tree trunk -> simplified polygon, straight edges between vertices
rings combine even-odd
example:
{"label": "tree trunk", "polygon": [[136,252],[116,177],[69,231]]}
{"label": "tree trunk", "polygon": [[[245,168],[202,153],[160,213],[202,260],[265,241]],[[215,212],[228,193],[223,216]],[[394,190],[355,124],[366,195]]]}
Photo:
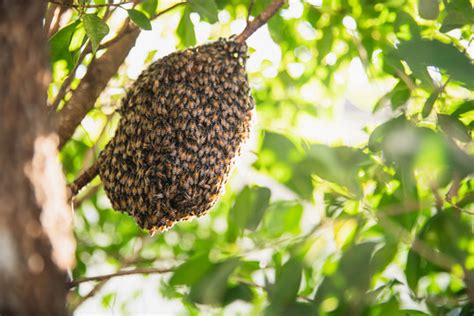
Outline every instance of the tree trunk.
{"label": "tree trunk", "polygon": [[64,179],[58,162],[57,149],[58,140],[48,119],[46,100],[46,93],[50,77],[48,62],[47,42],[43,27],[43,17],[45,10],[45,1],[8,0],[0,0],[0,315],[66,315],[66,269],[73,264],[74,244],[71,231],[72,223],[71,209],[66,202],[66,192]]}

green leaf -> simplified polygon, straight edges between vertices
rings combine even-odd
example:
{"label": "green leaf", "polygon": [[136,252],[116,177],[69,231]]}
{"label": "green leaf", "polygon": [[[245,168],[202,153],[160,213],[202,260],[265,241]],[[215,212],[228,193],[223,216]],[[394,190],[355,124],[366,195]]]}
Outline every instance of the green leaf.
{"label": "green leaf", "polygon": [[271,192],[268,188],[258,187],[253,187],[253,188],[246,186],[239,194],[236,198],[233,206],[230,211],[228,219],[229,232],[229,241],[233,242],[244,229],[248,229],[254,231],[258,226],[269,204]]}
{"label": "green leaf", "polygon": [[443,21],[440,30],[442,32],[448,32],[454,29],[459,28],[465,25],[474,23],[474,13],[470,0],[452,0],[447,3],[447,12],[448,12]]}
{"label": "green leaf", "polygon": [[158,1],[156,0],[143,0],[145,1],[141,1],[139,5],[136,7],[141,9],[148,14],[148,17],[152,17],[156,12]]}
{"label": "green leaf", "polygon": [[[468,245],[465,241],[472,240],[472,230],[470,221],[463,221],[455,209],[445,209],[428,220],[419,236],[425,243],[441,253],[455,260],[460,264],[464,264],[466,259],[469,255]],[[440,268],[445,269],[445,267],[441,267]]]}
{"label": "green leaf", "polygon": [[439,14],[439,5],[438,0],[419,0],[418,3],[418,11],[421,18],[432,20],[436,20]]}
{"label": "green leaf", "polygon": [[183,13],[179,24],[177,29],[177,33],[179,36],[181,40],[183,45],[186,47],[192,46],[196,44],[196,39],[195,35],[194,26],[190,18],[190,11],[188,7],[187,6]]}
{"label": "green leaf", "polygon": [[97,50],[101,41],[109,32],[109,28],[106,23],[101,20],[97,15],[93,14],[85,14],[82,18],[85,30],[87,35],[91,41],[92,49],[94,54]]}
{"label": "green leaf", "polygon": [[147,16],[143,13],[137,10],[133,9],[132,9],[127,10],[127,11],[130,18],[134,23],[142,29],[147,30],[151,30],[152,28],[150,21]]}
{"label": "green leaf", "polygon": [[283,306],[277,302],[273,302],[265,308],[263,315],[266,316],[279,316],[296,315],[307,316],[312,315],[316,315],[314,309],[314,305],[309,302],[294,302],[288,305]]}
{"label": "green leaf", "polygon": [[275,284],[271,287],[270,296],[270,301],[274,304],[285,306],[295,302],[300,285],[302,277],[303,266],[301,260],[295,257],[292,257],[282,266],[277,275]]}
{"label": "green leaf", "polygon": [[301,217],[303,213],[303,207],[299,203],[284,201],[281,201],[271,204],[268,210],[265,215],[263,223],[263,228],[266,233],[271,236],[274,237],[280,236],[286,233],[292,234],[296,234],[300,232],[300,223]]}
{"label": "green leaf", "polygon": [[177,268],[169,281],[170,285],[192,285],[198,281],[202,276],[204,274],[211,268],[211,264],[208,258],[208,253],[202,254],[188,260]]}
{"label": "green leaf", "polygon": [[388,243],[381,248],[376,251],[373,256],[371,262],[371,268],[374,273],[379,273],[383,272],[388,265],[393,261],[393,259],[397,253],[397,244],[393,243]]}
{"label": "green leaf", "polygon": [[462,123],[459,119],[453,116],[448,115],[438,114],[438,123],[443,131],[452,137],[457,139],[463,142],[467,142],[471,141],[471,136],[469,132],[469,128]]}
{"label": "green leaf", "polygon": [[429,116],[432,111],[434,104],[436,101],[440,93],[440,91],[439,89],[435,89],[435,91],[431,93],[431,94],[427,100],[426,100],[422,110],[422,118],[425,118]]}
{"label": "green leaf", "polygon": [[191,11],[193,12],[197,12],[201,17],[211,23],[216,23],[218,20],[218,9],[216,4],[214,0],[188,0],[187,2]]}
{"label": "green leaf", "polygon": [[308,171],[315,174],[321,178],[338,184],[347,188],[357,196],[360,196],[362,192],[359,181],[358,174],[359,168],[370,163],[370,158],[360,150],[344,146],[336,147],[332,147],[320,144],[311,144],[308,149],[308,154],[313,165],[307,167]]}
{"label": "green leaf", "polygon": [[457,106],[455,111],[451,114],[451,116],[458,117],[465,113],[472,111],[474,111],[474,100],[469,100],[464,102],[463,102]]}
{"label": "green leaf", "polygon": [[234,302],[235,301],[239,300],[247,302],[251,302],[253,300],[254,296],[254,295],[250,287],[250,286],[243,284],[239,284],[234,286],[230,287],[226,290],[223,302],[223,305],[227,305]]}
{"label": "green leaf", "polygon": [[105,295],[102,298],[101,302],[103,307],[106,308],[110,308],[110,305],[112,301],[115,297],[116,293],[109,293]]}
{"label": "green leaf", "polygon": [[259,159],[255,162],[254,166],[261,171],[265,172],[291,189],[300,196],[305,199],[311,199],[313,190],[310,169],[306,168],[312,163],[305,159],[304,151],[287,136],[269,131],[265,131],[263,142],[259,155]]}
{"label": "green leaf", "polygon": [[[282,16],[278,14],[277,14],[270,18],[270,19],[267,23],[270,34],[273,40],[277,43],[284,41],[288,41],[288,39],[285,35],[286,25]],[[258,3],[262,1],[260,1],[255,2]]]}
{"label": "green leaf", "polygon": [[397,56],[396,52],[393,47],[385,47],[384,51],[383,60],[383,71],[389,74],[396,76],[400,73],[404,73],[404,68],[399,57],[400,56]]}
{"label": "green leaf", "polygon": [[390,93],[390,99],[392,107],[393,111],[394,110],[403,105],[409,100],[411,93],[411,91],[403,80],[400,80]]}
{"label": "green leaf", "polygon": [[405,270],[405,273],[408,285],[413,292],[417,294],[418,282],[420,277],[422,276],[420,271],[421,269],[421,257],[416,253],[412,250],[410,250],[408,254],[407,259]]}
{"label": "green leaf", "polygon": [[322,60],[327,54],[331,52],[334,43],[335,37],[334,39],[333,29],[331,25],[329,25],[321,30],[321,31],[323,35],[321,39],[316,43],[316,46],[318,54],[317,58],[318,62],[321,62]]}
{"label": "green leaf", "polygon": [[334,298],[338,300],[339,304],[337,305],[339,313],[334,313],[334,315],[345,315],[344,311],[344,302],[349,305],[362,307],[361,303],[365,301],[366,293],[369,288],[372,272],[370,262],[376,243],[374,242],[365,242],[367,243],[358,244],[348,249],[343,255],[339,262],[338,268],[333,274],[326,276],[315,294],[315,303],[318,307],[327,298]]}
{"label": "green leaf", "polygon": [[360,290],[360,294],[368,290],[370,283],[370,277],[373,272],[370,267],[370,261],[376,244],[373,242],[366,242],[353,246],[346,251],[340,261],[338,272],[343,276],[344,276],[347,282],[346,285],[349,288],[355,288]]}
{"label": "green leaf", "polygon": [[369,315],[378,316],[399,316],[400,314],[400,307],[398,302],[396,298],[392,297],[389,301],[386,302],[372,307],[371,310],[372,313]]}
{"label": "green leaf", "polygon": [[[429,314],[425,312],[419,310],[409,309],[402,309],[399,311],[403,314],[401,315],[419,316],[430,316],[433,314]],[[401,314],[396,314],[399,315]]]}
{"label": "green leaf", "polygon": [[465,18],[465,16],[462,12],[454,11],[450,11],[443,20],[442,24],[440,28],[440,32],[446,33],[454,29],[459,28],[468,23],[470,22]]}
{"label": "green leaf", "polygon": [[194,302],[202,304],[216,305],[220,305],[224,303],[227,290],[227,281],[230,275],[240,263],[239,258],[230,258],[225,261],[212,265],[208,272],[196,283],[192,285],[189,295],[189,298]]}
{"label": "green leaf", "polygon": [[414,39],[414,40],[402,42],[399,46],[397,52],[400,57],[405,60],[413,71],[418,72],[421,70],[426,70],[426,66],[435,66],[446,72],[452,79],[460,82],[466,85],[467,88],[474,89],[474,65],[467,56],[452,45],[443,43],[436,40],[428,40]]}
{"label": "green leaf", "polygon": [[76,19],[74,22],[66,26],[53,35],[49,40],[49,44],[51,53],[51,60],[54,64],[54,62],[62,59],[66,60],[68,64],[73,64],[73,59],[71,53],[69,49],[71,39],[77,27],[80,25],[81,21]]}

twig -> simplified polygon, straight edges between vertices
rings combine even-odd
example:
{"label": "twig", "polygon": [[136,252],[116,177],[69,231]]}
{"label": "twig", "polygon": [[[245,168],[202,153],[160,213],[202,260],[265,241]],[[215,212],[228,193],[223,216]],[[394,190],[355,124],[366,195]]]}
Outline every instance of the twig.
{"label": "twig", "polygon": [[60,1],[48,0],[47,2],[61,6],[63,6],[73,8],[93,8],[112,7],[121,7],[122,5],[127,4],[133,3],[133,1],[128,1],[116,3],[99,4],[93,5],[77,5],[59,2]]}
{"label": "twig", "polygon": [[85,296],[80,298],[75,304],[70,307],[70,312],[72,312],[76,310],[79,306],[87,300],[94,296],[106,283],[106,280],[105,280],[96,284],[93,288],[93,289],[88,292]]}
{"label": "twig", "polygon": [[69,185],[70,195],[70,197],[76,196],[78,192],[98,175],[100,165],[98,160],[93,165],[78,177],[73,183]]}
{"label": "twig", "polygon": [[98,192],[100,188],[100,184],[94,186],[90,189],[84,194],[79,196],[78,198],[74,200],[74,209],[77,209],[83,202],[87,200],[93,196]]}
{"label": "twig", "polygon": [[91,277],[87,277],[75,280],[67,284],[68,288],[72,288],[76,286],[81,283],[95,281],[103,281],[112,278],[120,276],[139,274],[162,274],[172,272],[176,269],[174,268],[169,268],[165,269],[161,268],[136,268],[138,269],[120,271],[113,273]]}
{"label": "twig", "polygon": [[250,20],[250,18],[254,4],[255,0],[250,0],[248,8],[246,23],[248,24]]}
{"label": "twig", "polygon": [[68,91],[71,84],[75,76],[75,74],[78,68],[82,63],[85,57],[89,52],[88,50],[91,50],[91,45],[87,44],[83,51],[81,53],[73,68],[70,72],[68,76],[63,82],[57,94],[55,99],[50,107],[50,111],[56,111],[60,103],[63,99]]}
{"label": "twig", "polygon": [[183,2],[179,2],[159,12],[150,18],[150,20],[152,20],[174,9],[179,6],[184,5],[188,2],[184,1]]}
{"label": "twig", "polygon": [[246,28],[236,37],[235,42],[242,43],[259,28],[263,25],[282,7],[286,0],[274,0],[262,13],[253,20],[247,24]]}

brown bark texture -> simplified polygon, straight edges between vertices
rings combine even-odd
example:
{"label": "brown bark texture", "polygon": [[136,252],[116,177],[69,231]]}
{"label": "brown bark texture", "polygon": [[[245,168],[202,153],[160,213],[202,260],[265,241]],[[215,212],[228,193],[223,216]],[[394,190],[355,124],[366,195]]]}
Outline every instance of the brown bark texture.
{"label": "brown bark texture", "polygon": [[[51,212],[47,215],[46,209],[52,210],[66,206],[61,212],[68,215],[64,183],[57,160],[57,152],[56,148],[58,141],[48,120],[46,104],[46,93],[50,76],[48,64],[47,40],[42,23],[45,10],[45,1],[14,1],[0,0],[0,184],[0,315],[66,315],[66,296],[67,292],[65,268],[70,262],[60,259],[60,254],[55,258],[54,253],[60,250],[54,244],[50,232],[54,230],[55,217]],[[66,217],[65,230],[59,229],[67,239],[70,235],[70,217]],[[70,243],[62,244],[69,254],[74,250]],[[50,187],[56,187],[57,197],[52,197]],[[52,205],[53,198],[57,200],[56,205]]]}

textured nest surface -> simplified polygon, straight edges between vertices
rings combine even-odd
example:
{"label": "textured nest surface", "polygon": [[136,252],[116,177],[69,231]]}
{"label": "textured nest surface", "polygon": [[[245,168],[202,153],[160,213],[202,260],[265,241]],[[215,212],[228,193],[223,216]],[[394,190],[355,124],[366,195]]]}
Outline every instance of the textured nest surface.
{"label": "textured nest surface", "polygon": [[222,39],[209,44],[171,54],[153,63],[139,77],[127,93],[120,110],[122,116],[115,135],[100,156],[100,174],[105,190],[115,209],[129,214],[134,217],[140,226],[153,231],[168,228],[178,221],[203,214],[213,206],[229,173],[234,160],[243,141],[247,139],[254,101],[251,96],[245,69],[246,45]]}

